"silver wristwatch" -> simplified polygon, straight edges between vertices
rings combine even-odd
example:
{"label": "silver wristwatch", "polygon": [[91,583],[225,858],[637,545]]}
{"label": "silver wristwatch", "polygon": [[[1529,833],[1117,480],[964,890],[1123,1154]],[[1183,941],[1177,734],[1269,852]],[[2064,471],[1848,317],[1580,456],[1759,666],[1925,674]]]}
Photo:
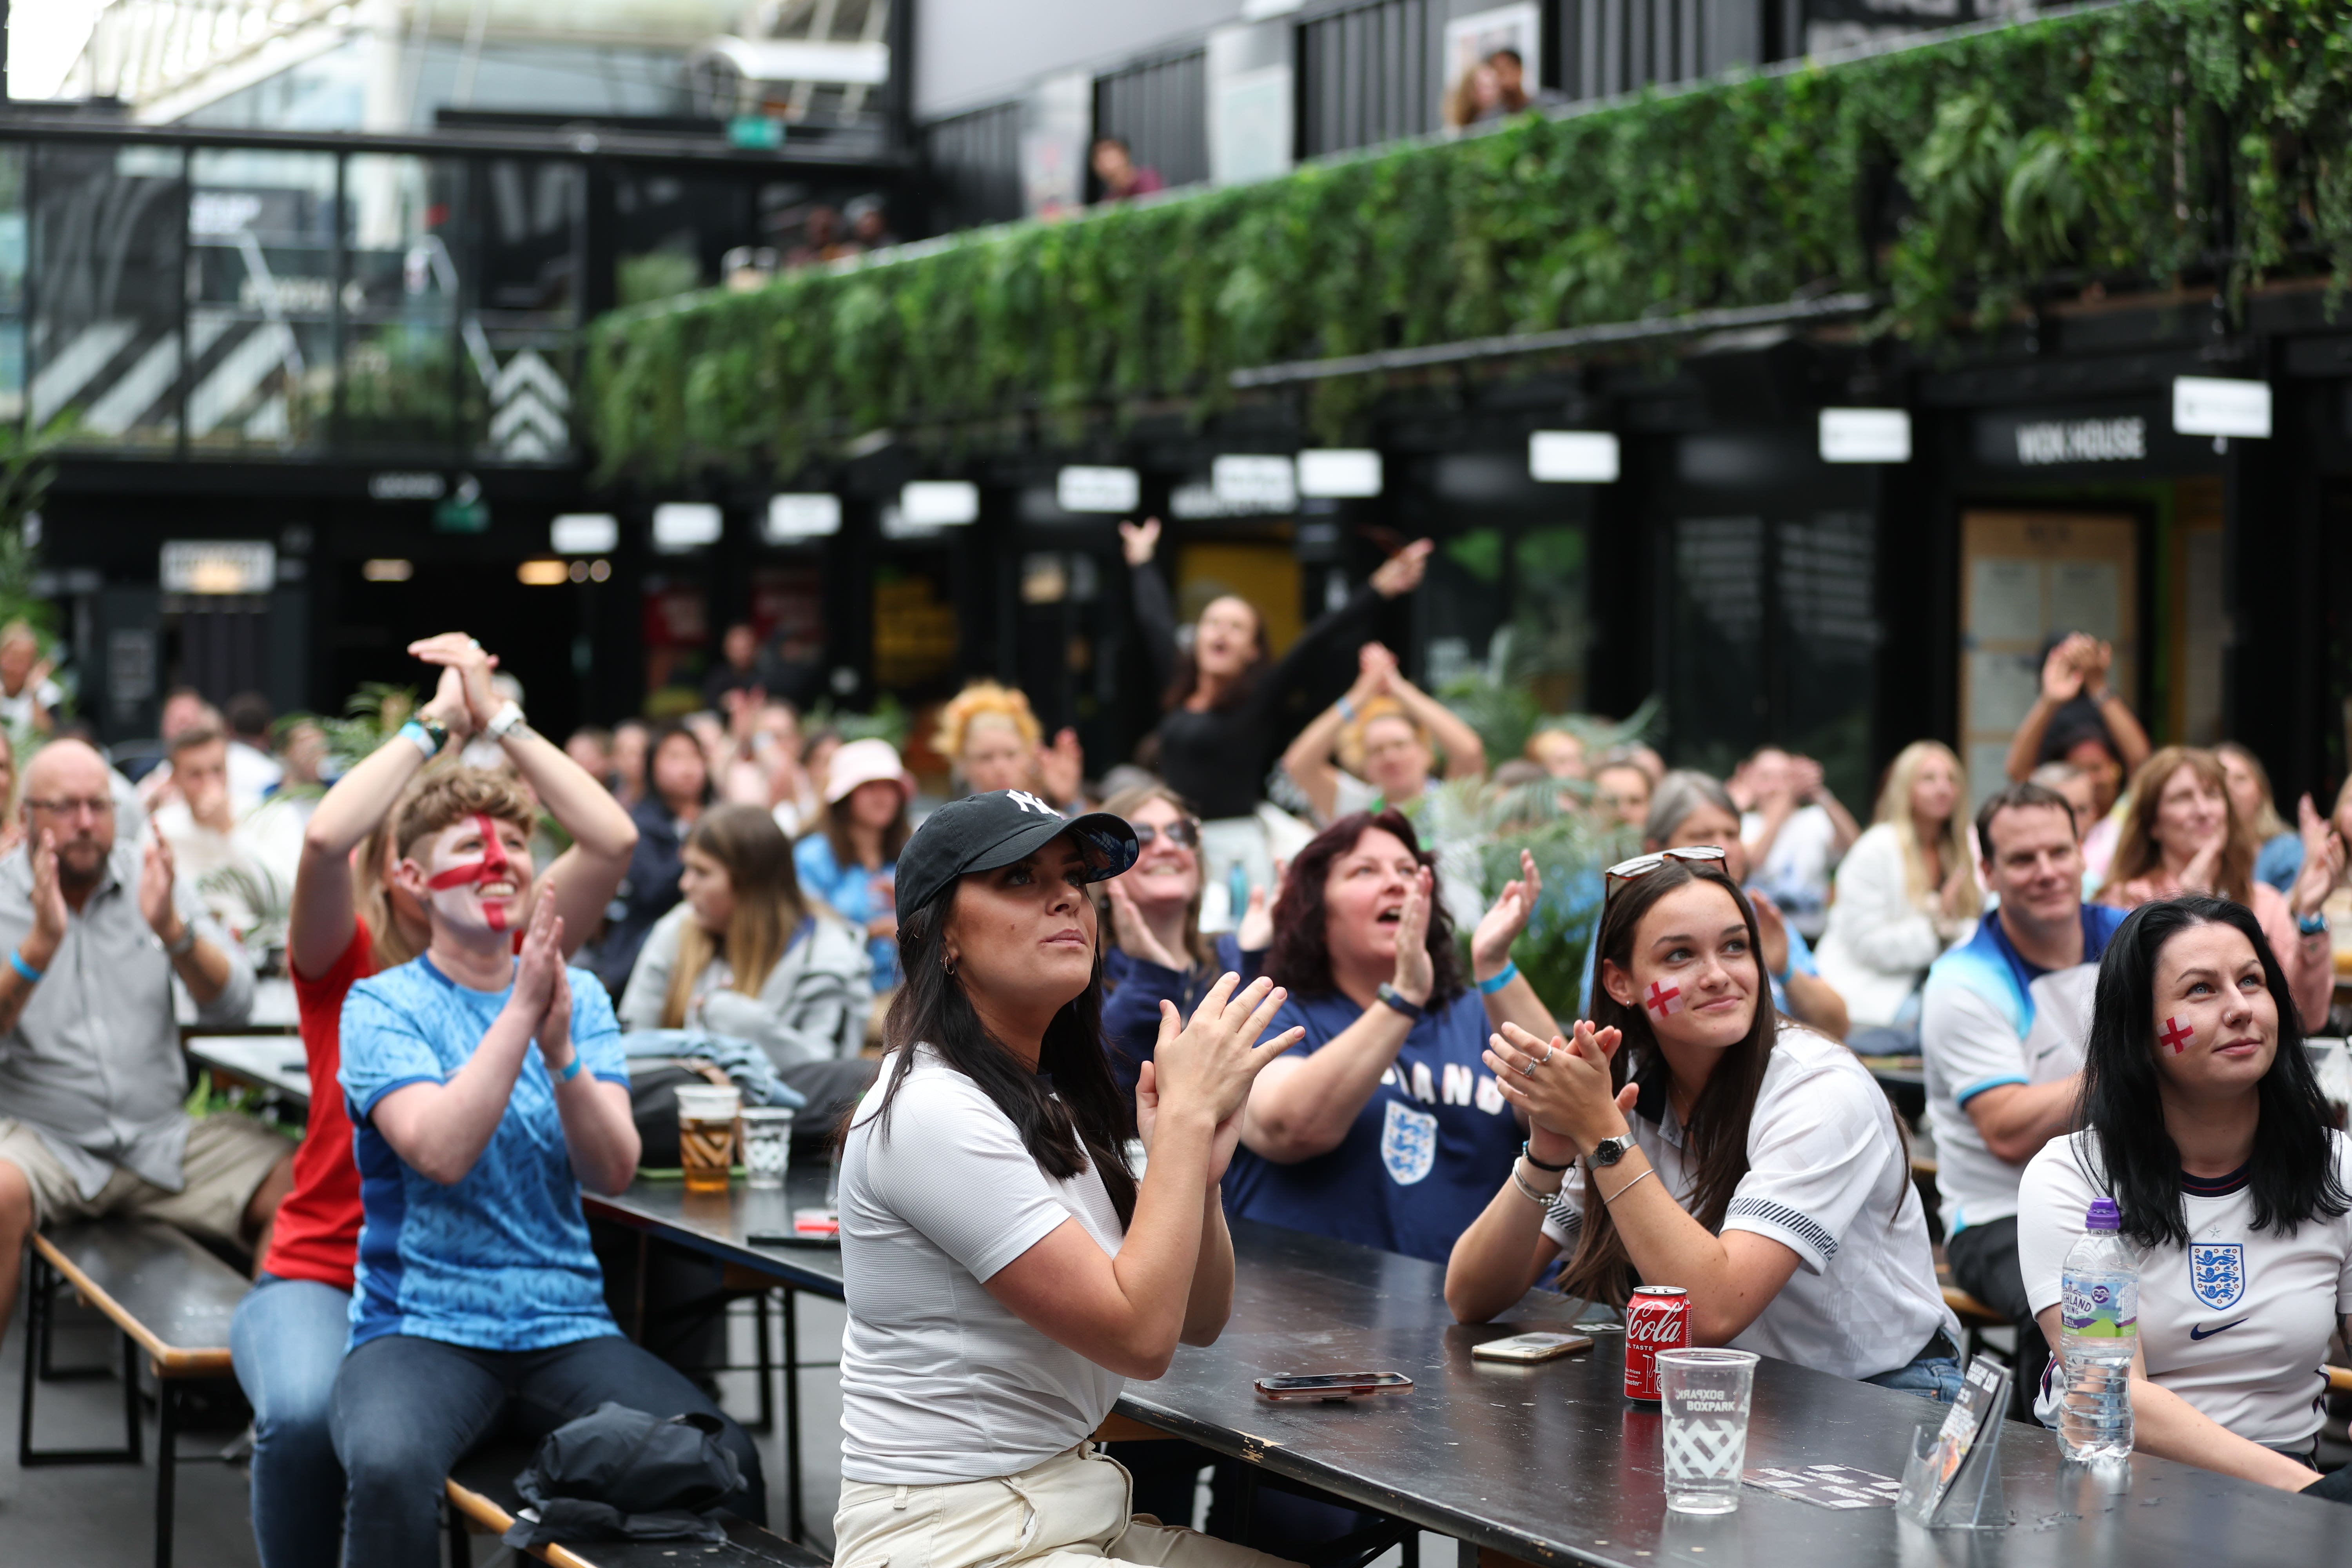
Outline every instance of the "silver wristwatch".
{"label": "silver wristwatch", "polygon": [[1588,1163],[1594,1167],[1608,1167],[1619,1163],[1633,1146],[1631,1138],[1613,1137],[1600,1141],[1588,1154]]}

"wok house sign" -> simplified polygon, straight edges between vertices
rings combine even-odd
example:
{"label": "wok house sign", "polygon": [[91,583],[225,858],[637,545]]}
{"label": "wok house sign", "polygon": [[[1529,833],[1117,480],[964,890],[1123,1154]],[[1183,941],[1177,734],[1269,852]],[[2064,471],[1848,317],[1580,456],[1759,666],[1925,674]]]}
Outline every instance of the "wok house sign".
{"label": "wok house sign", "polygon": [[1970,430],[1970,456],[1982,468],[2011,470],[2101,469],[2121,465],[2153,464],[2160,470],[2194,470],[2212,464],[2211,442],[2178,435],[2162,409],[2152,403],[2111,403],[2105,405],[1988,410],[1974,416]]}
{"label": "wok house sign", "polygon": [[2015,462],[2025,467],[2091,462],[2137,461],[2147,458],[2147,421],[2139,415],[2102,418],[2020,421],[2014,426]]}

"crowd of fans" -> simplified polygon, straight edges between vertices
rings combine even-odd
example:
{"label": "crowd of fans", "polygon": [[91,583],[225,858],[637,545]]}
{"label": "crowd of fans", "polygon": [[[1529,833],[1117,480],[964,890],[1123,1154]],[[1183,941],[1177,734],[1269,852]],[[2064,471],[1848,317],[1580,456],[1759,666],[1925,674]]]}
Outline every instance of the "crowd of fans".
{"label": "crowd of fans", "polygon": [[[707,1059],[758,1103],[800,1104],[818,1136],[845,1123],[841,1222],[849,1286],[842,1550],[887,1547],[897,1489],[1030,1473],[1087,1494],[1101,1479],[1064,1468],[1130,1376],[1221,1326],[1232,1287],[1228,1214],[1443,1262],[1455,1314],[1482,1320],[1539,1283],[1614,1303],[1640,1279],[1685,1285],[1696,1336],[1944,1400],[1959,1385],[1958,1329],[1937,1271],[2014,1324],[2022,1383],[2046,1374],[2058,1267],[2093,1188],[2124,1200],[2126,1232],[2158,1259],[2221,1230],[2266,1258],[2265,1299],[2352,1273],[2343,1152],[2300,1041],[2329,1026],[2352,794],[2287,826],[2251,752],[2148,744],[2090,637],[2054,641],[2000,786],[1971,811],[1959,759],[1932,740],[1896,753],[1863,827],[1806,756],[1767,745],[1718,781],[1596,721],[1545,720],[1508,759],[1370,636],[1379,605],[1418,590],[1431,546],[1410,544],[1275,658],[1256,606],[1226,595],[1179,626],[1149,521],[1122,531],[1138,623],[1164,697],[1147,755],[1094,776],[1072,731],[1048,731],[1020,690],[976,680],[931,717],[950,787],[927,795],[887,739],[810,728],[733,646],[692,718],[541,738],[491,652],[459,632],[412,646],[433,693],[336,772],[327,727],[175,690],[155,747],[119,767],[63,714],[32,638],[0,629],[0,786],[9,790],[0,901],[0,1316],[31,1229],[70,1217],[148,1214],[254,1256],[257,1283],[236,1316],[235,1363],[256,1413],[252,1507],[264,1563],[423,1563],[434,1550],[433,1482],[503,1416],[547,1428],[604,1402],[716,1417],[745,1478],[737,1512],[763,1513],[758,1454],[691,1375],[619,1335],[579,1193],[625,1187],[646,1157],[631,1058]],[[2315,1388],[2337,1312],[2288,1313],[2215,1362],[2185,1304],[2148,1288],[2140,1447],[2294,1490],[2315,1485]],[[241,1021],[261,973],[290,977],[315,1091],[299,1146],[241,1114],[187,1114],[175,1023]],[[1139,1510],[1182,1519],[1205,1452],[1161,1443],[1129,1458]],[[1285,1497],[1257,1503],[1258,1542],[1302,1556],[1356,1525],[1342,1510]],[[1549,872],[1496,825],[1571,824],[1593,863]],[[1919,1058],[1924,1123],[1903,1126],[1867,1063]],[[914,1268],[985,1287],[918,1305],[885,1288]],[[1573,989],[1538,960],[1570,931],[1591,931]],[[1351,658],[1356,679],[1325,707],[1317,671]],[[1915,1139],[1935,1154],[1934,1215],[1913,1173]],[[939,1310],[980,1350],[940,1354]],[[999,1421],[996,1448],[975,1455],[968,1423]]]}

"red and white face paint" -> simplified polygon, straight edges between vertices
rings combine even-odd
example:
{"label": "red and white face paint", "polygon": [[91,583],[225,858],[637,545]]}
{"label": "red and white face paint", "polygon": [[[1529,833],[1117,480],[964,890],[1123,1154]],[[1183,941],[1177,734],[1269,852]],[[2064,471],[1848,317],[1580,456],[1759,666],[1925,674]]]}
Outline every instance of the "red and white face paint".
{"label": "red and white face paint", "polygon": [[2168,1017],[2159,1037],[2160,1043],[2167,1047],[2176,1056],[2179,1055],[2195,1037],[2195,1031],[2189,1024],[2177,1018]]}
{"label": "red and white face paint", "polygon": [[505,891],[478,896],[483,922],[492,931],[505,931],[513,924],[511,917],[522,893],[522,881],[499,835],[499,823],[485,814],[475,814],[469,820],[481,837],[482,852],[478,858],[456,863],[430,876],[426,885],[430,893],[438,894],[478,885],[503,884]]}
{"label": "red and white face paint", "polygon": [[1644,997],[1644,1006],[1654,1019],[1662,1021],[1683,1011],[1685,1007],[1680,985],[1669,985],[1663,980],[1654,981]]}

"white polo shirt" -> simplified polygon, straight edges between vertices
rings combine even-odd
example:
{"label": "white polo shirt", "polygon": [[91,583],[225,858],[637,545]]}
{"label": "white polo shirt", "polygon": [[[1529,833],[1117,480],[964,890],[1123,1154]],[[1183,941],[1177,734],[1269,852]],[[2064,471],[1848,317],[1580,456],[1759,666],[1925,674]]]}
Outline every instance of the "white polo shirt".
{"label": "white polo shirt", "polygon": [[[2255,1442],[2290,1449],[2306,1447],[2322,1424],[2328,1341],[2340,1317],[2352,1310],[2352,1215],[2308,1220],[2289,1236],[2252,1228],[2252,1196],[2242,1172],[2214,1183],[2184,1181],[2183,1198],[2190,1245],[2139,1249],[2138,1329],[2148,1376],[2234,1434]],[[2105,1181],[2085,1173],[2099,1169],[2097,1134],[2087,1131],[2050,1142],[2024,1170],[2018,1222],[2019,1259],[2030,1307],[2035,1313],[2058,1302],[2063,1258],[2084,1233],[2085,1214],[2093,1198],[2111,1195]],[[2329,1131],[2337,1179],[2352,1191],[2352,1163],[2344,1133]]]}
{"label": "white polo shirt", "polygon": [[[1767,1066],[1748,1128],[1747,1173],[1736,1187],[1722,1229],[1763,1235],[1797,1253],[1800,1268],[1731,1345],[1855,1380],[1907,1366],[1941,1328],[1958,1344],[1959,1329],[1937,1284],[1924,1208],[1915,1193],[1906,1155],[1885,1093],[1848,1049],[1809,1029],[1784,1021]],[[1647,1087],[1631,1121],[1634,1139],[1678,1203],[1691,1206],[1694,1169],[1685,1160],[1684,1131],[1659,1083]],[[1583,1169],[1568,1172],[1543,1233],[1564,1249],[1572,1249],[1582,1218]]]}
{"label": "white polo shirt", "polygon": [[1043,1173],[1009,1119],[974,1081],[923,1047],[892,1104],[887,1127],[875,1115],[896,1060],[885,1058],[878,1081],[860,1103],[844,1149],[838,1208],[848,1319],[841,1360],[843,1475],[846,1480],[927,1486],[1015,1475],[1087,1439],[1115,1405],[1124,1379],[1026,1324],[986,1290],[983,1282],[1072,1217],[1111,1256],[1122,1246],[1123,1227],[1096,1169],[1059,1182]]}
{"label": "white polo shirt", "polygon": [[2018,1214],[2021,1167],[1992,1152],[1966,1108],[1970,1100],[1986,1090],[2008,1085],[2040,1085],[2068,1078],[2082,1067],[2098,970],[2096,963],[2085,963],[2040,975],[2029,985],[2028,1023],[2021,1039],[2012,1012],[1981,991],[1941,978],[1932,979],[1922,1013],[1922,1044],[1927,1121],[1935,1142],[1940,1215],[1947,1235]]}

